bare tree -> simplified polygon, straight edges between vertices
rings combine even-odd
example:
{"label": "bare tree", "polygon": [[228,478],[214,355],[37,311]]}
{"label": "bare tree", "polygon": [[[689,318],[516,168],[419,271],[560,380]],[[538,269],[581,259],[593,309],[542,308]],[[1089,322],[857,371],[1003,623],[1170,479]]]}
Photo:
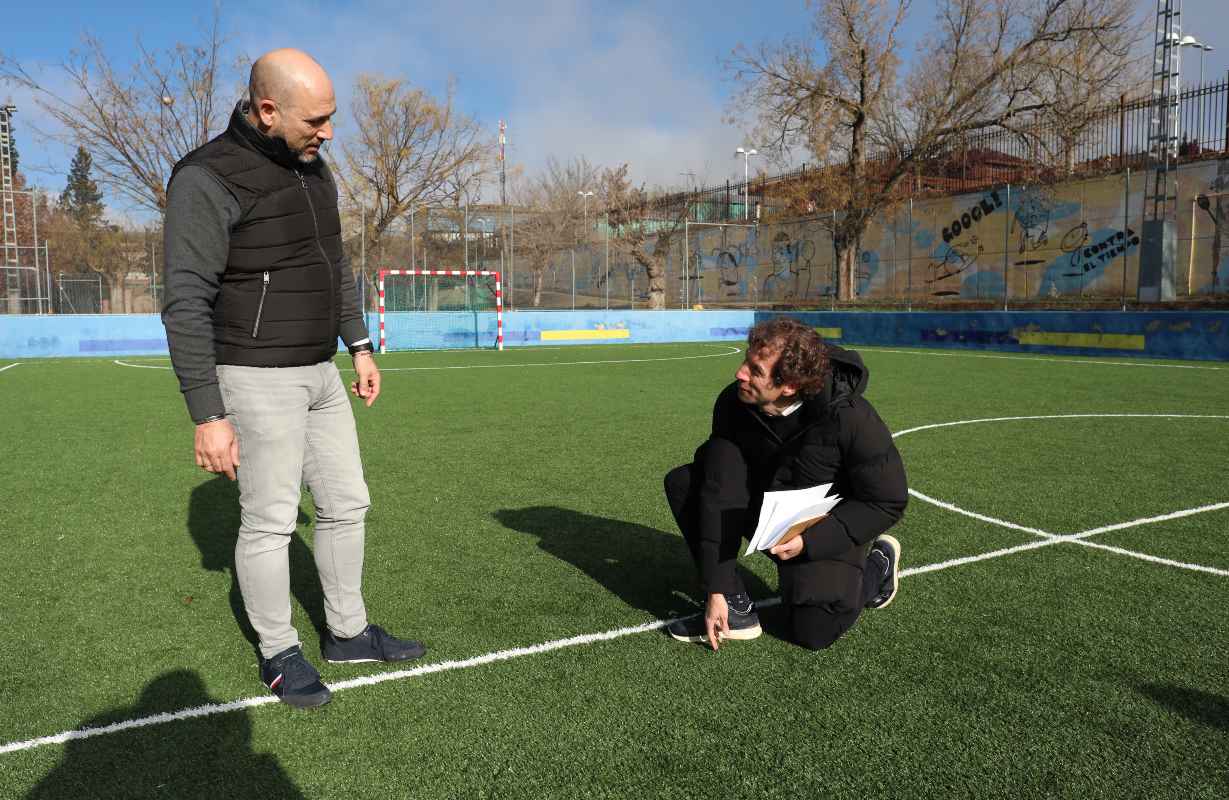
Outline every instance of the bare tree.
{"label": "bare tree", "polygon": [[601,176],[598,170],[582,156],[563,164],[551,156],[539,175],[513,190],[513,197],[517,205],[529,209],[523,217],[518,216],[515,230],[517,254],[527,258],[533,278],[532,306],[540,306],[544,273],[553,259],[575,247],[582,237],[583,200],[578,192],[590,190],[598,184]]}
{"label": "bare tree", "polygon": [[165,51],[149,51],[138,43],[139,60],[126,67],[118,65],[108,56],[99,40],[86,34],[79,51],[73,51],[59,67],[70,88],[63,93],[13,60],[0,55],[0,78],[32,91],[38,104],[61,130],[54,133],[40,133],[74,148],[80,145],[92,154],[99,182],[139,205],[158,212],[166,208],[165,188],[174,164],[224,126],[229,109],[218,99],[227,70],[220,60],[224,43],[216,10],[211,24],[203,30],[198,43],[180,43]]}
{"label": "bare tree", "polygon": [[606,170],[601,175],[602,199],[605,204],[610,230],[612,256],[621,260],[630,259],[645,271],[648,289],[648,308],[663,310],[666,306],[666,261],[679,236],[683,234],[688,213],[688,203],[654,203],[654,198],[642,187],[634,187],[628,178],[628,164]]}
{"label": "bare tree", "polygon": [[742,87],[735,100],[736,107],[750,107],[756,129],[767,151],[783,158],[796,148],[808,149],[828,169],[816,170],[814,204],[840,210],[832,225],[838,265],[838,298],[848,300],[855,296],[857,261],[864,233],[872,220],[896,199],[896,186],[924,161],[952,147],[971,132],[1000,126],[1027,138],[1037,136],[1038,126],[1021,125],[1021,118],[1050,107],[1043,80],[1067,55],[1063,47],[1080,39],[1087,56],[1123,64],[1128,54],[1120,48],[1122,33],[1133,26],[1126,0],[939,0],[934,30],[922,43],[907,72],[900,69],[898,32],[909,10],[909,0],[812,0],[814,41],[735,50],[729,66]]}
{"label": "bare tree", "polygon": [[492,149],[483,137],[477,121],[455,109],[452,86],[441,101],[401,79],[364,75],[357,78],[351,108],[357,129],[342,142],[342,168],[336,172],[350,204],[371,208],[368,219],[368,246],[380,253],[381,240],[388,228],[414,207],[431,204],[461,206],[466,199],[475,197],[490,166]]}
{"label": "bare tree", "polygon": [[[1034,66],[1037,72],[1034,79],[1022,82],[1028,89],[1031,103],[1040,107],[1035,115],[1037,134],[1024,137],[1033,145],[1035,160],[1069,174],[1075,171],[1079,160],[1078,145],[1094,122],[1103,117],[1106,109],[1128,93],[1147,86],[1145,63],[1151,64],[1151,56],[1132,59],[1127,56],[1142,33],[1142,16],[1120,27],[1084,30],[1077,27],[1069,39],[1054,43],[1052,56],[1038,61]],[[1134,19],[1135,3],[1131,0],[1111,0],[1106,9],[1125,20]],[[1052,136],[1044,135],[1045,130],[1054,132]]]}

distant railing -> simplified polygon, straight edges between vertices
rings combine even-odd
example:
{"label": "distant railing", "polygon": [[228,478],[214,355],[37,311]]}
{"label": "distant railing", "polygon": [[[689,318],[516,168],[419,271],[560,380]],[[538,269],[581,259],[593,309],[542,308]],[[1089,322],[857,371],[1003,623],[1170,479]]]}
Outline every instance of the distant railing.
{"label": "distant railing", "polygon": [[[1064,178],[1146,167],[1149,153],[1149,134],[1155,101],[1150,98],[1128,100],[1124,95],[1117,103],[1102,107],[1074,132],[1050,123],[1036,123],[1021,133],[998,126],[961,136],[958,145],[919,163],[901,189],[909,195],[973,191],[1002,183]],[[815,167],[804,163],[800,168],[743,182],[731,181],[670,194],[648,201],[647,216],[665,219],[680,219],[685,215],[694,221],[735,221],[779,210],[783,203],[782,193],[773,191],[815,175],[817,169],[840,169],[840,165]],[[1177,160],[1182,162],[1229,153],[1229,77],[1221,81],[1185,90],[1179,94]],[[868,159],[870,169],[889,160],[885,155]]]}

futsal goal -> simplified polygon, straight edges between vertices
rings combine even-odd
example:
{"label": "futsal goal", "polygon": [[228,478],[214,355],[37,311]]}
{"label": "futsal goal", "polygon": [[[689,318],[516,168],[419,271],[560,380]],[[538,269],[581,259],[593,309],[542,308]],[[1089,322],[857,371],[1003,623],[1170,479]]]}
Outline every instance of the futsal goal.
{"label": "futsal goal", "polygon": [[381,270],[378,275],[379,317],[379,344],[381,353],[392,350],[466,348],[486,348],[503,349],[502,288],[500,272],[481,270]]}

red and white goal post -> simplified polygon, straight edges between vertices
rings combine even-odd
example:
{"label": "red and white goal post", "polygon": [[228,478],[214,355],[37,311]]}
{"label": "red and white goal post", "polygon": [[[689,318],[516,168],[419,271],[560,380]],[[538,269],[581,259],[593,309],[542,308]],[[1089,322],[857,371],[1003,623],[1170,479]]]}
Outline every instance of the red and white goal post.
{"label": "red and white goal post", "polygon": [[[496,329],[495,334],[495,346],[497,350],[503,351],[503,311],[501,275],[500,271],[480,270],[441,270],[410,269],[406,270],[380,270],[378,274],[379,320],[379,353],[387,353],[389,331],[386,322],[386,314],[406,310],[428,316],[442,317],[459,312],[477,318],[477,312],[469,307],[468,280],[475,279],[474,289],[479,278],[493,278],[493,290],[487,286],[493,294]],[[386,279],[394,279],[407,276],[412,281],[418,278],[461,278],[465,287],[466,302],[464,308],[440,308],[438,280],[429,288],[424,281],[422,295],[422,307],[418,307],[417,296],[412,300],[408,309],[397,307],[389,309],[386,305]],[[466,339],[470,338],[470,331],[450,332],[435,330],[431,334],[444,339],[460,337]],[[480,346],[482,335],[475,320],[472,336],[476,346]],[[411,282],[411,290],[416,286]],[[489,337],[489,327],[486,333]]]}

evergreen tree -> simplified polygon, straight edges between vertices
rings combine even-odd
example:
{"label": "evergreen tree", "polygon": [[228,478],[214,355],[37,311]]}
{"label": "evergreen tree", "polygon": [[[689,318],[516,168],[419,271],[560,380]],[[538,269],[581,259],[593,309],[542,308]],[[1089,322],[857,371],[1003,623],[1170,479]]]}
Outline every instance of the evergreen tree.
{"label": "evergreen tree", "polygon": [[92,159],[88,151],[79,146],[71,164],[66,186],[60,197],[60,207],[84,230],[93,229],[100,223],[104,209],[101,192],[90,174],[92,167]]}

